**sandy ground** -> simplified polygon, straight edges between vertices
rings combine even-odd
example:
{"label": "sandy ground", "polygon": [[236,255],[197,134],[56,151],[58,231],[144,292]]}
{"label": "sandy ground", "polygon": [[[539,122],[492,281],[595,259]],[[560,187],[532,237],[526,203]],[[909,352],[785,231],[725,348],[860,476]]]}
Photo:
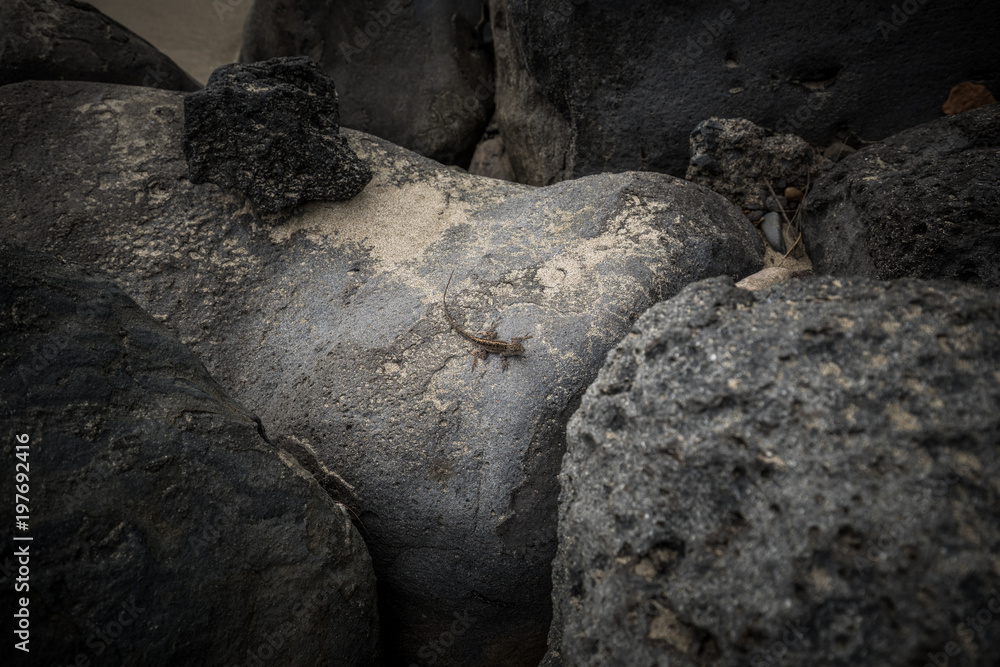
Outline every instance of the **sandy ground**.
{"label": "sandy ground", "polygon": [[89,0],[90,4],[142,37],[167,55],[203,85],[213,70],[224,64],[235,62],[241,45],[243,21],[250,8],[253,0]]}

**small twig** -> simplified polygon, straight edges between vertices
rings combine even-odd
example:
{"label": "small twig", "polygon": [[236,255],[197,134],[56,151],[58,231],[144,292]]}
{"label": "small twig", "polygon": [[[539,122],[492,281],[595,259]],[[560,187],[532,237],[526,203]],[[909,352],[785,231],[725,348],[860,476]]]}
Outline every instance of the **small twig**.
{"label": "small twig", "polygon": [[[777,266],[781,266],[784,261],[792,252],[802,239],[802,233],[801,220],[805,205],[806,197],[811,185],[811,172],[807,172],[807,182],[803,196],[792,218],[789,219],[784,208],[779,206],[779,209],[786,224],[793,231],[797,232],[797,237],[793,243],[782,257]],[[767,187],[776,204],[778,199],[769,181],[766,182]]]}

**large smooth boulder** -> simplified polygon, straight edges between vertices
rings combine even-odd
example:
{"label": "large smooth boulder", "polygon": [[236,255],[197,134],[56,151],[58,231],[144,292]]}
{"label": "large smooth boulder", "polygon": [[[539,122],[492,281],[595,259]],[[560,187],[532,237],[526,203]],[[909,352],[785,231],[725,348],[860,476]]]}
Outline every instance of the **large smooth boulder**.
{"label": "large smooth boulder", "polygon": [[619,666],[924,665],[993,666],[1000,651],[1000,624],[989,619],[1000,610],[1000,576],[995,561],[1000,544],[1000,304],[996,292],[953,283],[904,279],[893,282],[824,278],[793,280],[752,294],[719,277],[688,286],[679,295],[648,310],[614,351],[568,425],[559,504],[559,546],[553,569],[555,615],[547,664]]}
{"label": "large smooth boulder", "polygon": [[[597,176],[539,189],[461,173],[371,136],[344,130],[349,145],[375,172],[364,192],[346,202],[312,202],[285,213],[259,217],[238,197],[209,184],[191,185],[181,149],[182,95],[144,89],[86,84],[26,83],[0,89],[0,149],[13,159],[0,164],[0,183],[18,196],[0,201],[0,233],[31,247],[41,247],[110,275],[199,355],[220,383],[262,417],[274,442],[288,449],[356,514],[379,578],[382,629],[397,660],[452,665],[535,665],[543,653],[550,614],[550,563],[555,547],[556,479],[564,447],[564,425],[611,347],[626,333],[635,314],[703,276],[751,274],[762,266],[762,241],[737,208],[703,187],[661,174],[633,173]],[[471,345],[448,327],[441,292],[454,268],[448,303],[457,324],[477,334],[496,319],[501,339],[531,334],[525,357],[511,359],[506,373],[496,359],[472,371]]]}
{"label": "large smooth boulder", "polygon": [[343,126],[370,133],[444,163],[467,166],[493,109],[494,88],[490,50],[484,42],[484,4],[478,0],[354,0],[332,3],[325,0],[255,0],[245,23],[240,61],[248,62],[282,56],[310,55],[333,77],[339,91]]}
{"label": "large smooth boulder", "polygon": [[169,58],[139,36],[106,16],[89,4],[72,0],[7,0],[0,3],[0,85],[29,80],[81,80],[145,86],[170,90],[196,91],[202,86]]}
{"label": "large smooth boulder", "polygon": [[[217,384],[194,355],[107,278],[92,276],[49,255],[0,242],[0,427],[7,482],[13,487],[16,464],[26,505],[24,525],[0,524],[0,540],[22,551],[15,568],[28,586],[17,590],[9,579],[0,590],[0,602],[9,615],[27,608],[27,637],[8,636],[4,654],[33,665],[235,665],[270,659],[294,665],[375,665],[378,658],[378,621],[375,578],[365,543],[346,512],[293,457],[268,440],[260,421]],[[26,639],[28,654],[15,651],[10,643]]]}
{"label": "large smooth boulder", "polygon": [[803,237],[817,272],[885,279],[908,276],[932,279],[948,279],[1000,287],[1000,105],[994,104],[923,124],[854,153],[823,174],[809,195],[808,215],[804,216]]}
{"label": "large smooth boulder", "polygon": [[[523,70],[499,78],[513,87],[498,87],[497,107],[501,133],[519,182],[541,183],[600,172],[642,169],[682,175],[687,164],[687,134],[707,117],[743,118],[778,132],[796,134],[815,145],[828,145],[839,131],[849,131],[866,140],[877,140],[939,116],[949,89],[963,80],[976,80],[996,92],[1000,87],[1000,43],[993,36],[1000,31],[1000,5],[993,3],[938,3],[921,0],[874,4],[840,0],[814,5],[779,3],[637,0],[626,5],[605,0],[504,0],[503,19],[509,43],[501,49],[500,23],[496,14],[498,71]],[[558,117],[538,101],[539,94],[558,111]],[[545,132],[546,125],[562,123],[561,132]]]}

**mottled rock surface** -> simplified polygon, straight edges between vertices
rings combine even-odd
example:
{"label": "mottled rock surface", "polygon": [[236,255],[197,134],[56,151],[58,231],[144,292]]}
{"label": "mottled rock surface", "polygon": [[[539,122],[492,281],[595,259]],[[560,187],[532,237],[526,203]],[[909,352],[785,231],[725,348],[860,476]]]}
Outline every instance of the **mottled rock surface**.
{"label": "mottled rock surface", "polygon": [[[379,633],[374,573],[364,542],[342,506],[332,500],[308,471],[267,439],[257,418],[223,391],[192,353],[108,280],[90,275],[49,255],[0,242],[0,427],[7,482],[13,484],[15,463],[26,463],[29,504],[27,542],[12,542],[13,520],[0,526],[3,544],[29,547],[30,590],[15,594],[6,562],[0,604],[12,614],[21,595],[29,597],[30,665],[235,665],[266,657],[288,665],[376,665]],[[15,458],[15,434],[28,434],[29,447],[23,460]]]}
{"label": "mottled rock surface", "polygon": [[0,3],[0,85],[29,80],[80,80],[145,86],[170,90],[197,91],[201,86],[169,58],[136,34],[104,15],[89,4],[72,0],[6,0]]}
{"label": "mottled rock surface", "polygon": [[[692,281],[715,275],[746,276],[762,267],[763,244],[749,222],[727,200],[695,184],[659,174],[630,173],[595,176],[540,189],[464,174],[368,135],[345,130],[349,145],[374,169],[374,179],[360,195],[345,202],[315,202],[259,220],[238,196],[187,181],[181,145],[181,95],[143,89],[85,84],[23,84],[0,88],[0,153],[13,156],[0,164],[0,183],[17,197],[0,200],[0,233],[109,274],[198,354],[222,385],[262,417],[274,442],[289,449],[358,515],[379,581],[382,628],[398,662],[444,665],[536,665],[544,651],[550,611],[551,558],[555,548],[556,477],[563,452],[565,423],[612,348],[638,313]],[[496,359],[471,371],[470,345],[450,329],[442,311],[442,288],[454,268],[448,304],[458,324],[478,333],[496,319],[500,338],[531,334],[526,356],[512,360],[506,373]],[[464,632],[445,648],[439,638],[456,624],[460,615]]]}
{"label": "mottled rock surface", "polygon": [[323,0],[255,0],[245,25],[241,61],[245,62],[281,56],[310,55],[335,79],[340,95],[342,122],[346,127],[370,133],[443,163],[467,166],[484,128],[492,114],[494,89],[491,50],[484,39],[483,3],[478,0],[343,0],[333,3]]}
{"label": "mottled rock surface", "polygon": [[205,88],[185,98],[183,144],[192,183],[211,183],[243,193],[260,212],[272,213],[315,199],[342,200],[356,196],[371,179],[371,171],[348,146],[340,134],[337,94],[333,80],[308,57],[276,58],[258,63],[226,65],[214,71]]}
{"label": "mottled rock surface", "polygon": [[771,196],[766,184],[771,183],[776,195],[784,191],[785,185],[805,189],[809,175],[818,171],[819,159],[813,148],[801,138],[794,135],[775,135],[745,119],[711,118],[698,124],[690,135],[690,159],[685,178],[703,185],[724,196],[736,205],[746,210],[776,210],[777,206],[766,206],[766,200]]}
{"label": "mottled rock surface", "polygon": [[555,615],[547,664],[619,666],[923,665],[936,655],[939,664],[990,667],[1000,655],[1000,625],[981,610],[1000,605],[996,554],[1000,548],[1000,305],[995,292],[947,282],[805,279],[750,293],[721,278],[696,283],[644,313],[588,389],[567,430],[568,446],[560,477],[559,544],[553,570]]}
{"label": "mottled rock surface", "polygon": [[805,245],[818,273],[888,279],[906,276],[933,279],[949,279],[1000,287],[1000,106],[995,104],[920,125],[850,155],[821,176],[811,191],[803,228]]}
{"label": "mottled rock surface", "polygon": [[[505,24],[510,44],[501,50],[500,22],[495,15],[499,80],[497,102],[500,130],[519,181],[536,183],[547,177],[568,178],[601,172],[643,169],[682,175],[688,164],[687,138],[692,128],[707,117],[744,118],[775,131],[799,135],[813,145],[828,145],[841,130],[876,141],[939,116],[944,95],[958,81],[973,80],[1000,91],[1000,40],[1000,3],[940,3],[917,0],[888,3],[860,3],[848,0],[806,5],[729,0],[722,2],[639,0],[625,4],[596,0],[505,0]],[[505,111],[509,94],[524,111]],[[537,96],[554,107],[558,114],[544,113]],[[543,132],[548,123],[561,126],[560,131]],[[504,89],[501,84],[510,81],[519,89]]]}

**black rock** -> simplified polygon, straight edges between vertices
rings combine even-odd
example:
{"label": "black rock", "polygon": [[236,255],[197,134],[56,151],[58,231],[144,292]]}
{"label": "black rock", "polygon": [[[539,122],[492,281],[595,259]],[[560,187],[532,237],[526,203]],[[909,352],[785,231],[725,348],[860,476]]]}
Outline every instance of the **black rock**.
{"label": "black rock", "polygon": [[940,664],[993,667],[1000,653],[1000,578],[995,559],[1000,547],[1000,345],[1000,305],[995,292],[962,284],[905,279],[893,282],[823,278],[795,280],[751,294],[721,278],[702,281],[648,310],[609,357],[569,424],[561,480],[558,549],[553,569],[554,618],[548,664],[609,666],[906,665]]}
{"label": "black rock", "polygon": [[184,98],[184,145],[191,181],[195,183],[212,182],[223,188],[241,191],[261,213],[272,213],[315,199],[340,200],[352,198],[363,190],[373,173],[355,154],[340,135],[337,96],[333,80],[308,57],[273,58],[259,63],[226,65],[214,71],[205,88]]}
{"label": "black rock", "polygon": [[[28,598],[30,665],[250,665],[269,658],[288,665],[374,665],[379,656],[376,583],[369,554],[349,516],[291,456],[268,440],[258,419],[215,383],[197,357],[108,279],[94,277],[49,255],[0,242],[0,427],[5,476],[12,492],[16,463],[24,474],[27,527],[16,532],[12,515],[0,527],[2,543],[27,548],[28,588],[15,592],[8,560],[0,573],[0,606],[11,615],[22,597]],[[16,450],[15,434],[27,434],[29,447]],[[12,541],[12,534],[31,537],[31,541]],[[8,643],[2,654],[17,654]]]}
{"label": "black rock", "polygon": [[1000,105],[994,104],[917,126],[846,157],[821,176],[810,193],[803,221],[803,239],[817,272],[885,279],[908,276],[932,279],[952,279],[977,284],[1000,286]]}
{"label": "black rock", "polygon": [[139,36],[106,16],[89,4],[72,0],[8,0],[0,3],[0,85],[29,80],[80,80],[143,86],[182,91],[196,91],[202,86],[169,58]]}
{"label": "black rock", "polygon": [[1000,2],[939,3],[922,0],[877,3],[837,0],[820,4],[764,3],[742,0],[708,3],[697,0],[634,0],[626,4],[588,0],[496,0],[490,3],[494,14],[498,79],[497,105],[500,128],[518,181],[538,184],[595,173],[639,169],[682,175],[688,163],[687,134],[706,117],[744,118],[778,132],[796,134],[814,145],[827,145],[844,129],[868,140],[878,140],[939,116],[948,90],[960,81],[975,79],[995,92],[1000,88],[1000,39]]}
{"label": "black rock", "polygon": [[690,135],[690,159],[685,178],[706,186],[724,196],[740,208],[752,210],[761,209],[778,210],[783,199],[776,203],[769,195],[768,182],[776,191],[784,188],[779,182],[804,188],[810,175],[819,168],[818,156],[809,144],[799,137],[791,134],[773,134],[747,120],[739,118],[712,118],[698,124]]}

